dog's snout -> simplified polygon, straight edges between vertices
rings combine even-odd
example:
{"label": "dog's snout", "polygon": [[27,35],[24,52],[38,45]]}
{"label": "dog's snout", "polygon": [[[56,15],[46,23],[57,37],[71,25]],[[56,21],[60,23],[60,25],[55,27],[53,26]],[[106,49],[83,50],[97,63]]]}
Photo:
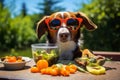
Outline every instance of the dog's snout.
{"label": "dog's snout", "polygon": [[59,35],[60,41],[65,42],[69,40],[70,36],[70,34],[68,33],[60,33]]}
{"label": "dog's snout", "polygon": [[69,41],[71,39],[71,35],[68,29],[64,27],[63,27],[59,29],[58,32],[57,37],[58,41],[65,42]]}

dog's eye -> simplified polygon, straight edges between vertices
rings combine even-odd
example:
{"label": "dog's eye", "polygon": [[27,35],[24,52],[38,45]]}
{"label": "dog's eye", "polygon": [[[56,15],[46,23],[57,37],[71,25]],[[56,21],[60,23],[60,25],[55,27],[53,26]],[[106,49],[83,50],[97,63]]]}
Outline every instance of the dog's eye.
{"label": "dog's eye", "polygon": [[79,21],[76,19],[68,19],[67,22],[67,26],[78,26],[79,25]]}
{"label": "dog's eye", "polygon": [[60,26],[61,22],[59,21],[61,20],[55,19],[51,21],[49,25],[52,27]]}

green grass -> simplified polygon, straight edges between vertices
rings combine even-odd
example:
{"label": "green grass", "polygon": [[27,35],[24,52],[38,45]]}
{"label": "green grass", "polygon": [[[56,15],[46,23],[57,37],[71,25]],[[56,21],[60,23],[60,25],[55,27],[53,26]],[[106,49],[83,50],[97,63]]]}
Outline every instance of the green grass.
{"label": "green grass", "polygon": [[18,50],[12,49],[9,51],[0,51],[0,57],[2,57],[12,55],[21,56],[32,57],[32,53],[31,48],[27,48],[27,49],[22,50],[24,49],[21,50],[21,49]]}

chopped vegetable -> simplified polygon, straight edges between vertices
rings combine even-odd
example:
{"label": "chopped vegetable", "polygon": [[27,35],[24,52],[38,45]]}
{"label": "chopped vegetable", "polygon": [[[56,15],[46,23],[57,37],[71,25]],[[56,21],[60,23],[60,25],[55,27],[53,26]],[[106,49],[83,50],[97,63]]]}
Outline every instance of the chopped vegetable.
{"label": "chopped vegetable", "polygon": [[104,67],[100,66],[96,66],[94,67],[90,66],[86,66],[86,69],[91,73],[97,75],[104,74],[106,70],[105,69]]}
{"label": "chopped vegetable", "polygon": [[58,58],[58,56],[55,50],[43,50],[45,49],[34,52],[33,53],[34,59],[36,63],[38,60],[44,59],[48,61],[49,65],[49,66],[57,62]]}
{"label": "chopped vegetable", "polygon": [[4,56],[6,57],[2,57],[1,60],[1,61],[6,62],[12,62],[10,63],[17,62],[23,62],[24,61],[21,56]]}
{"label": "chopped vegetable", "polygon": [[86,49],[82,51],[82,57],[78,58],[75,59],[76,63],[78,63],[79,64],[78,69],[79,71],[84,72],[88,71],[89,72],[93,74],[100,75],[100,74],[104,74],[106,70],[105,69],[102,65],[104,65],[104,64],[106,60],[106,58],[102,56],[95,56],[92,52],[87,49]]}
{"label": "chopped vegetable", "polygon": [[79,66],[77,66],[78,71],[83,72],[87,72],[85,69]]}

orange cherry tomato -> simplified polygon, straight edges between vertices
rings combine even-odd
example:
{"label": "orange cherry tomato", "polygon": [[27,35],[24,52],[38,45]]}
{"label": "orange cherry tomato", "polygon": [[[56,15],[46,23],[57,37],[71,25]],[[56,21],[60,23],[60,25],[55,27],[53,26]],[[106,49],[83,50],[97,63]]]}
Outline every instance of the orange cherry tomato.
{"label": "orange cherry tomato", "polygon": [[39,71],[37,67],[31,67],[30,71],[33,73],[35,73],[39,72]]}
{"label": "orange cherry tomato", "polygon": [[39,71],[44,68],[47,68],[48,66],[48,61],[46,60],[39,60],[36,64],[36,65],[39,70]]}
{"label": "orange cherry tomato", "polygon": [[6,59],[8,60],[6,61],[11,62],[16,62],[17,60],[15,56],[12,56]]}

